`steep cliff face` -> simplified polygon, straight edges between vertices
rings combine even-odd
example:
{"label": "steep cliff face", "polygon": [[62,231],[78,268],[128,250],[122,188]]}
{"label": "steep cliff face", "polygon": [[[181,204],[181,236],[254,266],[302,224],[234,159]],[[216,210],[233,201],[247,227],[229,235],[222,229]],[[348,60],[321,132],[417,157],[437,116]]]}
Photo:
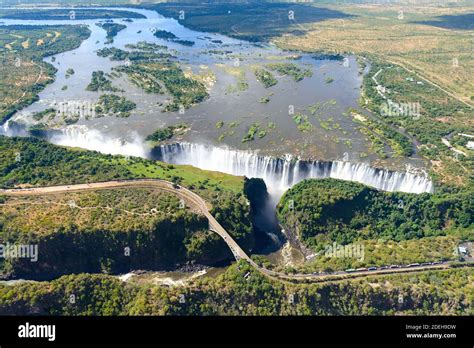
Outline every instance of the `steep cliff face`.
{"label": "steep cliff face", "polygon": [[372,167],[367,164],[338,161],[304,161],[289,155],[283,158],[275,158],[267,156],[261,156],[253,152],[235,150],[224,147],[213,147],[201,144],[189,143],[174,143],[157,147],[153,151],[153,156],[160,160],[168,163],[187,164],[204,169],[218,171],[235,175],[244,175],[250,178],[263,178],[270,193],[274,192],[280,195],[286,190],[304,179],[317,178],[332,178],[358,182],[385,191],[397,191],[413,193],[433,192],[433,182],[429,178],[406,172],[397,172]]}

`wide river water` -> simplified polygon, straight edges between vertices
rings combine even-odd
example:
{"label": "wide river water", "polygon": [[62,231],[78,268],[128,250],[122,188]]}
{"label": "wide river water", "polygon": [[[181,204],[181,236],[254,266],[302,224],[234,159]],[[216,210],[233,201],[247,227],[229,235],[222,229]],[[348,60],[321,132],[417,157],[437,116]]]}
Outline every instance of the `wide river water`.
{"label": "wide river water", "polygon": [[[102,20],[83,20],[77,16],[75,20],[20,20],[2,19],[5,25],[16,24],[58,25],[65,24],[86,24],[92,32],[79,48],[44,59],[58,69],[55,82],[48,86],[39,94],[40,100],[15,115],[13,120],[31,125],[36,122],[31,118],[32,113],[43,110],[49,107],[70,102],[95,103],[103,92],[86,92],[93,71],[101,70],[108,74],[112,68],[123,63],[111,61],[107,58],[97,56],[96,51],[107,46],[125,49],[126,44],[135,44],[140,41],[152,42],[168,46],[183,68],[197,74],[213,74],[216,80],[208,85],[210,98],[188,109],[184,113],[176,112],[163,113],[158,103],[167,96],[146,93],[123,77],[114,79],[113,84],[127,91],[123,95],[136,103],[137,107],[129,118],[106,117],[80,120],[74,125],[68,127],[68,139],[62,139],[62,143],[96,149],[106,152],[143,156],[143,139],[157,128],[184,122],[191,126],[191,130],[179,140],[213,146],[228,146],[235,149],[257,151],[261,154],[276,156],[288,154],[297,155],[307,159],[362,161],[392,168],[403,168],[408,164],[414,167],[424,167],[420,158],[382,160],[369,149],[369,143],[347,112],[349,108],[358,109],[362,72],[354,56],[347,56],[343,61],[315,59],[311,54],[297,54],[301,57],[296,60],[291,57],[295,53],[285,52],[270,44],[260,45],[230,38],[222,35],[198,32],[186,28],[173,19],[164,17],[154,11],[134,8],[121,9],[141,13],[147,19],[133,19],[132,23],[119,18],[112,21],[128,26],[120,31],[112,44],[106,44],[106,31],[95,25]],[[276,76],[279,84],[265,89],[254,76],[253,68],[274,62],[289,62],[311,70],[313,76],[296,83],[290,76]],[[194,45],[190,47],[156,38],[153,34],[152,29],[168,30],[181,39],[194,41]],[[266,132],[266,137],[243,143],[242,139],[251,125],[258,122]],[[298,131],[292,112],[306,115],[313,128],[307,132]],[[237,88],[238,78],[234,75],[236,71],[241,72],[248,87],[244,91]],[[316,104],[320,107],[316,115],[311,115],[309,107]],[[73,68],[75,75],[67,76],[65,70]],[[266,96],[271,100],[265,104],[260,101]],[[216,127],[216,123],[222,121],[224,125],[220,128]],[[226,54],[217,54],[212,52],[225,50]]]}
{"label": "wide river water", "polygon": [[[107,46],[126,49],[126,45],[144,41],[166,45],[184,70],[198,74],[215,76],[215,80],[208,85],[210,98],[183,112],[163,112],[158,104],[167,96],[146,93],[134,85],[124,76],[113,79],[113,85],[127,91],[122,94],[136,103],[137,107],[128,118],[109,117],[81,119],[74,125],[56,125],[56,130],[50,133],[49,140],[60,145],[76,146],[108,153],[154,158],[172,163],[189,164],[205,169],[216,170],[232,174],[264,178],[272,196],[267,219],[263,218],[260,226],[273,236],[277,225],[273,215],[275,203],[284,191],[302,179],[330,177],[361,182],[387,191],[430,192],[434,189],[431,182],[424,174],[424,162],[419,157],[382,159],[370,151],[370,144],[348,113],[349,108],[360,110],[358,103],[363,74],[368,70],[360,68],[355,56],[347,56],[343,61],[315,59],[311,54],[285,52],[270,44],[260,45],[230,38],[219,34],[198,32],[186,28],[173,19],[164,17],[154,11],[132,8],[121,9],[141,13],[146,19],[112,20],[128,26],[114,38],[113,44],[106,44],[106,31],[96,25],[101,19],[89,20],[20,20],[2,19],[3,25],[24,24],[46,25],[83,24],[89,27],[91,35],[79,48],[44,59],[57,69],[56,80],[39,93],[40,100],[14,115],[11,120],[27,127],[35,124],[33,113],[64,103],[76,102],[95,104],[102,92],[86,92],[86,86],[90,83],[92,72],[101,70],[108,74],[121,63],[97,56],[96,51]],[[310,70],[313,74],[296,83],[290,76],[276,76],[279,84],[265,89],[252,73],[255,67],[276,62],[289,62]],[[156,129],[185,122],[191,130],[179,137],[179,142],[152,149],[146,145],[144,138]],[[192,47],[156,38],[153,34],[153,28],[171,32],[181,39],[195,41]],[[243,143],[242,139],[251,125],[257,123],[268,132],[263,138]],[[307,116],[313,128],[306,133],[298,130],[290,110]],[[248,86],[242,90],[237,89],[236,71],[242,73]],[[7,124],[0,128],[0,134],[15,135],[14,129]],[[315,116],[309,110],[313,104],[319,107]],[[67,77],[67,69],[73,69],[75,73]],[[260,101],[266,96],[271,100],[265,104]],[[224,55],[211,51],[227,51]],[[222,121],[223,127],[215,126]]]}

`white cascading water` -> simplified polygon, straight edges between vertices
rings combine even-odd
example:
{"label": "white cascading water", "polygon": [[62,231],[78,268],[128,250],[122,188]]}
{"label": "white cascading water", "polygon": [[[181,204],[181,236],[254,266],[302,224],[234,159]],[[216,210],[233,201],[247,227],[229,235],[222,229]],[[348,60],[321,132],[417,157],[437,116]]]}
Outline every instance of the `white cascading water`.
{"label": "white cascading water", "polygon": [[[433,183],[428,177],[406,172],[398,172],[375,168],[363,163],[355,163],[340,161],[304,161],[287,154],[284,158],[277,158],[266,156],[260,156],[254,152],[235,150],[224,147],[214,147],[201,144],[183,143],[174,143],[157,147],[153,151],[153,157],[167,163],[192,165],[199,168],[231,174],[264,179],[270,193],[279,196],[286,190],[302,180],[312,178],[333,178],[359,182],[384,191],[397,191],[413,193],[433,192]],[[121,139],[108,137],[97,130],[91,129],[83,125],[72,125],[50,133],[49,140],[54,144],[88,149],[110,154],[118,154],[145,158],[150,156],[141,137],[134,136],[134,142],[128,142]],[[2,127],[0,132],[12,136],[8,121]]]}
{"label": "white cascading water", "polygon": [[223,147],[213,147],[200,144],[182,143],[175,143],[157,147],[154,151],[154,156],[164,162],[178,164],[187,164],[203,169],[223,172],[235,175],[244,175],[250,178],[263,178],[270,192],[281,193],[302,180],[312,178],[333,178],[359,182],[384,191],[397,191],[414,193],[433,192],[433,182],[427,177],[406,172],[398,172],[375,168],[363,163],[355,163],[339,161],[304,161],[288,155],[281,159],[265,156],[260,156],[253,152],[234,150]]}
{"label": "white cascading water", "polygon": [[22,136],[28,136],[29,134],[30,133],[26,130],[24,125],[20,123],[15,122],[11,120],[7,120],[4,124],[0,125],[0,135],[9,136],[7,137]]}
{"label": "white cascading water", "polygon": [[10,132],[10,128],[9,125],[10,121],[9,120],[7,121],[2,125],[1,124],[0,131],[0,135],[4,135],[8,136]]}
{"label": "white cascading water", "polygon": [[117,155],[135,156],[144,158],[147,157],[147,152],[143,145],[143,141],[136,135],[132,138],[136,139],[132,142],[128,142],[122,139],[107,137],[98,130],[90,129],[86,126],[82,125],[71,125],[56,131],[48,138],[53,143],[59,145],[84,148],[85,149],[98,151],[102,153]]}

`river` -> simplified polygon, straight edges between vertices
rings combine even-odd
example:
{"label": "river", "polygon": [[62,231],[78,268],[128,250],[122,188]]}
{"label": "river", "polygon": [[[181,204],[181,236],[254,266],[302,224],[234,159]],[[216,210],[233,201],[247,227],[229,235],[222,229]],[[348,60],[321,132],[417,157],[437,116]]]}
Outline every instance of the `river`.
{"label": "river", "polygon": [[[368,149],[370,144],[347,112],[349,108],[360,109],[358,105],[363,73],[358,64],[355,56],[346,56],[343,61],[316,59],[309,54],[284,52],[271,44],[255,44],[212,33],[197,32],[186,28],[173,19],[164,17],[154,11],[134,8],[112,8],[137,12],[147,17],[129,22],[119,18],[112,21],[128,26],[115,37],[112,45],[106,43],[106,32],[96,25],[101,20],[20,20],[2,19],[4,25],[23,24],[47,25],[82,24],[90,27],[91,35],[78,48],[44,59],[57,69],[56,80],[39,93],[39,101],[15,114],[11,121],[24,127],[36,124],[31,114],[70,101],[94,104],[102,93],[85,91],[93,72],[99,70],[110,73],[114,67],[124,63],[97,56],[96,51],[107,46],[126,49],[126,45],[144,41],[166,45],[185,71],[201,74],[212,73],[216,80],[208,85],[210,98],[183,112],[162,112],[158,104],[167,96],[147,94],[122,76],[113,80],[113,85],[126,91],[123,95],[136,103],[137,107],[128,118],[105,117],[79,120],[74,126],[54,125],[55,130],[48,133],[48,139],[55,144],[81,147],[107,153],[128,155],[159,159],[170,163],[189,164],[205,169],[216,170],[232,174],[264,178],[272,196],[271,209],[284,191],[303,179],[329,177],[361,182],[383,190],[420,193],[433,191],[433,184],[423,173],[425,164],[419,157],[382,159]],[[279,84],[265,89],[252,73],[255,67],[274,62],[289,62],[310,70],[313,74],[296,83],[290,76],[276,76]],[[145,137],[158,128],[186,122],[191,130],[179,138],[180,142],[150,149],[144,141]],[[196,42],[192,47],[156,38],[153,34],[153,28],[171,32],[181,39]],[[241,140],[251,125],[256,123],[266,130],[266,136],[245,143]],[[307,115],[312,129],[306,133],[299,130],[293,118],[295,112]],[[245,73],[247,89],[235,90],[238,80],[230,71]],[[7,123],[0,131],[8,135],[16,135],[16,130]],[[310,113],[310,105],[319,107],[316,116]],[[67,69],[73,69],[76,73],[67,77]],[[270,229],[274,232],[276,227],[273,219]],[[211,51],[228,51],[224,54],[215,54]],[[269,97],[269,102],[261,103],[263,97]],[[223,127],[216,127],[217,122],[223,122]],[[385,168],[373,168],[374,163]]]}

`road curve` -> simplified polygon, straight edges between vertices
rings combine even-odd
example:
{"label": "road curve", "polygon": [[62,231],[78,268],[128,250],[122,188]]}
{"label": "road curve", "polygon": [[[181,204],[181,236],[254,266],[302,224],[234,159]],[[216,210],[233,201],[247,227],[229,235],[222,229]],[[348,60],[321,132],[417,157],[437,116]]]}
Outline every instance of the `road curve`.
{"label": "road curve", "polygon": [[[43,195],[59,193],[118,188],[135,187],[157,189],[175,194],[185,201],[198,209],[209,220],[209,229],[219,234],[230,249],[237,260],[244,259],[256,269],[263,274],[273,278],[285,281],[305,281],[318,282],[342,280],[349,278],[365,277],[371,275],[377,275],[397,273],[417,272],[432,269],[441,269],[450,267],[449,263],[411,267],[405,267],[390,269],[367,271],[360,271],[351,273],[343,272],[336,274],[289,274],[278,272],[264,268],[255,263],[212,215],[209,211],[210,207],[203,198],[188,189],[164,180],[156,179],[133,179],[131,180],[122,180],[81,184],[55,186],[14,189],[0,189],[0,195],[13,196],[20,196]],[[472,262],[465,265],[470,267],[474,265]]]}
{"label": "road curve", "polygon": [[250,258],[245,252],[210,213],[209,208],[205,201],[200,196],[186,188],[174,184],[165,180],[153,179],[136,179],[134,180],[122,180],[81,184],[55,186],[26,188],[18,189],[0,189],[0,194],[10,196],[22,196],[41,195],[59,193],[118,188],[131,187],[151,188],[173,193],[194,206],[209,220],[209,228],[221,236],[229,247],[236,259],[244,259],[252,263]]}

